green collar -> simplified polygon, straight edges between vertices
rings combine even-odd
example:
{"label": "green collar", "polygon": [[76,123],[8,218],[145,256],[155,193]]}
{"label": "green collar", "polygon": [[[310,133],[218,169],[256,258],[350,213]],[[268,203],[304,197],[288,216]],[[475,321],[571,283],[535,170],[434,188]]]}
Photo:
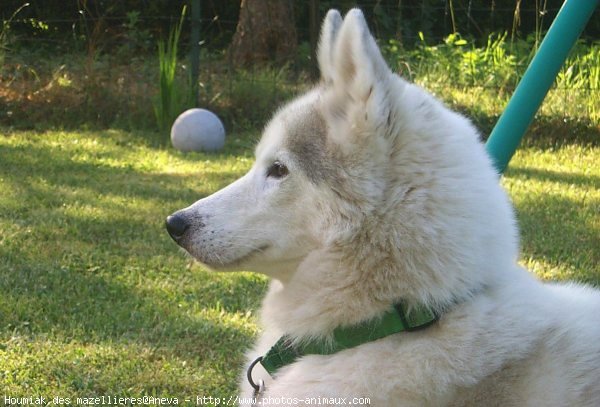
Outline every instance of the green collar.
{"label": "green collar", "polygon": [[381,316],[354,326],[336,328],[333,333],[333,338],[328,340],[317,340],[302,342],[298,344],[293,344],[289,336],[283,335],[267,353],[252,364],[248,372],[250,381],[252,367],[259,361],[268,372],[272,375],[280,368],[292,363],[299,358],[305,355],[328,355],[394,334],[405,331],[409,332],[425,328],[436,322],[439,318],[437,314],[428,308],[423,307],[413,308],[407,314],[405,304],[398,303],[391,309]]}

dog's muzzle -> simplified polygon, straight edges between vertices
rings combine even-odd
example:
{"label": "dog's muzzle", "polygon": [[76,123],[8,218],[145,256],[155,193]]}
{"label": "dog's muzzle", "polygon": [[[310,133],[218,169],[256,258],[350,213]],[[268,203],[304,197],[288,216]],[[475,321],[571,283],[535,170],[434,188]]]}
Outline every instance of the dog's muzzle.
{"label": "dog's muzzle", "polygon": [[166,228],[169,234],[174,241],[178,243],[182,239],[189,227],[189,225],[186,220],[183,216],[176,214],[167,217],[165,223]]}

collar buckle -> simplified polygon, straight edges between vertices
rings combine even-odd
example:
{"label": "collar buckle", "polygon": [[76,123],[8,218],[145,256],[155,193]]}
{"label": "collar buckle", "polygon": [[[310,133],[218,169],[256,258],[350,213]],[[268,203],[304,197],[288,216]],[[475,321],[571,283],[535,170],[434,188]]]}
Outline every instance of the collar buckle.
{"label": "collar buckle", "polygon": [[438,313],[427,308],[422,308],[411,314],[411,318],[407,317],[403,304],[399,302],[394,304],[394,308],[407,332],[413,332],[425,329],[438,321],[440,317]]}

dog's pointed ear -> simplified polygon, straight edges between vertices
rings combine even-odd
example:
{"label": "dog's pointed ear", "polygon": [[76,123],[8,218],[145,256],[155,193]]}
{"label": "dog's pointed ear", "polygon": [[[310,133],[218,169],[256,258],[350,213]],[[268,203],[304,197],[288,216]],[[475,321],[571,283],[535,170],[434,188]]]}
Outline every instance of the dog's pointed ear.
{"label": "dog's pointed ear", "polygon": [[333,51],[335,42],[339,29],[342,24],[342,18],[339,12],[334,9],[330,9],[327,14],[322,25],[317,55],[318,63],[322,79],[326,82],[332,82],[333,64]]}
{"label": "dog's pointed ear", "polygon": [[376,43],[368,28],[364,15],[359,9],[352,9],[346,15],[338,34],[333,53],[334,79],[334,86],[344,88],[355,100],[367,100],[377,84],[385,84],[391,72],[382,56]]}

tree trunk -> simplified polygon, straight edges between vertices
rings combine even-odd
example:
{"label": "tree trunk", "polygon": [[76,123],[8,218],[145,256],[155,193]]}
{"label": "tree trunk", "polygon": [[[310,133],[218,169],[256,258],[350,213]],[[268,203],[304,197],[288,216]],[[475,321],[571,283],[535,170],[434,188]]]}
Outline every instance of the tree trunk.
{"label": "tree trunk", "polygon": [[231,44],[229,48],[229,55],[233,64],[238,67],[267,62],[282,63],[294,56],[297,46],[297,37],[291,0],[242,0],[241,3],[238,24]]}

